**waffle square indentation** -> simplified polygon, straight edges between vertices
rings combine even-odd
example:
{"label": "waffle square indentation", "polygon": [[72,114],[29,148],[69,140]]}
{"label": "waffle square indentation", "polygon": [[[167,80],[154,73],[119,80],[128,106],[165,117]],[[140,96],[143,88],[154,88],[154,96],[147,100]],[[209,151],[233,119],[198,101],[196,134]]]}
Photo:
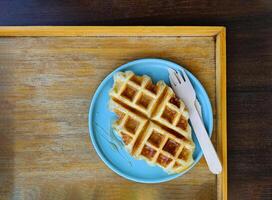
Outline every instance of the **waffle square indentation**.
{"label": "waffle square indentation", "polygon": [[122,96],[131,101],[133,101],[134,98],[136,94],[136,89],[135,89],[132,87],[128,85],[127,85],[123,92],[122,92],[121,96]]}
{"label": "waffle square indentation", "polygon": [[189,157],[190,151],[185,147],[184,147],[181,152],[179,156],[178,157],[178,158],[183,160],[186,161],[188,160],[188,155]]}
{"label": "waffle square indentation", "polygon": [[163,148],[163,150],[169,153],[174,156],[175,156],[177,151],[180,146],[180,144],[171,139],[168,139],[166,143]]}
{"label": "waffle square indentation", "polygon": [[164,167],[167,167],[172,160],[172,159],[162,154],[159,154],[159,155],[157,159],[157,163]]}
{"label": "waffle square indentation", "polygon": [[173,167],[174,168],[180,167],[182,165],[180,163],[176,162],[175,163]]}
{"label": "waffle square indentation", "polygon": [[121,133],[122,139],[125,144],[127,145],[132,141],[132,137],[122,132]]}
{"label": "waffle square indentation", "polygon": [[178,121],[177,125],[176,126],[184,130],[187,130],[188,123],[186,119],[181,115],[179,120]]}
{"label": "waffle square indentation", "polygon": [[139,105],[146,109],[148,108],[152,100],[152,98],[144,94],[142,94],[138,100],[137,103]]}
{"label": "waffle square indentation", "polygon": [[167,106],[166,105],[165,109],[162,114],[161,117],[165,119],[170,123],[172,123],[177,113],[177,112],[171,109]]}
{"label": "waffle square indentation", "polygon": [[158,132],[157,131],[153,131],[149,138],[148,137],[148,142],[155,146],[155,147],[159,148],[161,143],[162,143],[163,140],[165,136],[164,136]]}
{"label": "waffle square indentation", "polygon": [[141,77],[134,75],[130,78],[130,82],[131,81],[140,86],[141,86],[143,78],[144,77]]}
{"label": "waffle square indentation", "polygon": [[152,159],[150,158],[153,158],[157,151],[151,147],[146,145],[144,145],[143,150],[142,148],[141,155],[142,155],[150,160]]}
{"label": "waffle square indentation", "polygon": [[173,97],[171,97],[169,101],[169,103],[173,104],[174,105],[179,108],[180,108],[180,100],[175,96]]}
{"label": "waffle square indentation", "polygon": [[130,117],[129,116],[125,123],[124,128],[125,126],[126,130],[132,134],[136,134],[134,133],[136,132],[139,125],[139,122]]}
{"label": "waffle square indentation", "polygon": [[157,89],[156,85],[154,85],[151,81],[149,82],[148,83],[145,87],[147,90],[154,94],[157,94]]}

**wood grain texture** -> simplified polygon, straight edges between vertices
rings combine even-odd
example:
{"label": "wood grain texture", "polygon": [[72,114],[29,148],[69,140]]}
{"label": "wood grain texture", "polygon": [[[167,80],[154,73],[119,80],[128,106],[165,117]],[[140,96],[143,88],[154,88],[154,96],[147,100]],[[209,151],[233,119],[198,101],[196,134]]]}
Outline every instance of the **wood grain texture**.
{"label": "wood grain texture", "polygon": [[152,37],[163,36],[184,36],[182,37],[191,36],[214,36],[220,33],[225,28],[218,26],[173,26],[170,28],[166,26],[156,26],[152,27],[144,26],[92,26],[92,29],[88,26],[1,26],[1,36],[98,36],[96,35],[103,36],[148,36]]}
{"label": "wood grain texture", "polygon": [[223,27],[223,29],[220,33],[216,35],[216,45],[215,49],[216,53],[216,70],[215,74],[216,78],[216,97],[217,119],[217,130],[219,134],[217,134],[217,145],[221,148],[218,148],[217,152],[221,160],[223,166],[222,173],[217,177],[218,185],[217,189],[218,199],[227,199],[227,106],[226,87],[227,89],[226,82],[226,31]]}
{"label": "wood grain texture", "polygon": [[[9,196],[16,199],[83,199],[87,198],[98,199],[164,199],[168,198],[175,199],[183,198],[188,199],[217,199],[216,177],[210,173],[203,158],[195,168],[183,177],[167,183],[146,185],[130,182],[118,176],[106,167],[96,154],[90,142],[87,124],[87,115],[91,96],[102,79],[114,69],[124,63],[131,60],[144,57],[159,57],[175,61],[188,68],[200,79],[207,91],[212,102],[215,123],[217,118],[217,110],[215,101],[216,93],[215,85],[216,81],[215,37],[82,37],[0,37],[1,101],[2,108],[1,117],[1,135],[6,138],[1,146],[4,158],[0,161],[10,163],[5,167],[1,167],[1,179],[6,187],[1,193],[3,198]],[[216,145],[216,132],[214,131],[213,141]]]}
{"label": "wood grain texture", "polygon": [[[271,172],[272,164],[271,156],[272,152],[271,144],[272,116],[271,108],[272,100],[271,92],[272,84],[272,53],[272,42],[271,38],[272,32],[272,0],[257,0],[247,1],[239,0],[233,1],[185,0],[176,1],[162,0],[137,1],[115,0],[111,1],[83,0],[76,1],[34,0],[17,1],[4,0],[0,2],[0,25],[13,25],[75,25],[129,25],[133,26],[144,25],[160,25],[164,26],[193,25],[218,25],[227,27],[227,59],[228,135],[228,171],[229,199],[272,199],[272,176]],[[7,148],[5,158],[13,154]],[[8,165],[7,161],[2,165]],[[7,124],[10,119],[6,119]]]}

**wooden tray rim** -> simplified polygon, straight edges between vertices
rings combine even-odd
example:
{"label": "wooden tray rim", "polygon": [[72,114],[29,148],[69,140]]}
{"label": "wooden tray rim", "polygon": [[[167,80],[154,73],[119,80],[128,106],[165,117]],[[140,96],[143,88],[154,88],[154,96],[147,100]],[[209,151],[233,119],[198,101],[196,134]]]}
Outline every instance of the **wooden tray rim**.
{"label": "wooden tray rim", "polygon": [[0,26],[0,37],[5,37],[22,36],[26,37],[41,36],[51,37],[62,36],[86,36],[101,37],[105,36],[128,37],[128,36],[135,37],[139,36],[162,37],[181,36],[186,37],[214,37],[216,46],[216,103],[218,115],[217,124],[217,132],[220,132],[217,137],[218,153],[223,166],[223,170],[221,174],[217,176],[217,199],[227,199],[227,112],[226,108],[227,104],[226,89],[226,28],[222,26]]}

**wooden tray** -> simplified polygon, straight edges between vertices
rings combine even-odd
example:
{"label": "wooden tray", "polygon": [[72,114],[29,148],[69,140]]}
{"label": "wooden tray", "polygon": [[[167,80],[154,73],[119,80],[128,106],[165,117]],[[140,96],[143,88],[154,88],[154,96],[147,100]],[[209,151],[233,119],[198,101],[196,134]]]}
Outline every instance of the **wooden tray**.
{"label": "wooden tray", "polygon": [[[0,153],[0,174],[1,179],[0,198],[29,199],[154,199],[227,199],[227,153],[226,118],[226,40],[224,27],[0,27],[0,104],[1,108],[0,121],[1,138]],[[153,57],[171,60],[187,68],[195,74],[205,87],[211,100],[214,113],[214,130],[212,139],[216,147],[223,165],[223,171],[220,176],[211,175],[203,158],[192,170],[182,177],[166,183],[158,184],[142,184],[131,182],[120,177],[113,172],[99,159],[90,143],[87,120],[89,106],[91,97],[99,84],[107,74],[117,67],[129,61],[146,57]]]}

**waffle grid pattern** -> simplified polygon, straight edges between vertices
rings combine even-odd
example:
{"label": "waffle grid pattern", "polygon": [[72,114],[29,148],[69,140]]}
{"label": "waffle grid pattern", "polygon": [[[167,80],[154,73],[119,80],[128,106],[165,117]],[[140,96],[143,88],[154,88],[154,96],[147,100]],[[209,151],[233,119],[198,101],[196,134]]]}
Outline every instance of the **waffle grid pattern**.
{"label": "waffle grid pattern", "polygon": [[114,76],[114,85],[110,93],[111,99],[110,104],[111,110],[118,115],[118,119],[112,126],[122,138],[128,151],[137,159],[143,159],[152,165],[158,165],[170,173],[176,173],[185,170],[193,161],[192,154],[194,150],[194,144],[191,138],[191,129],[188,123],[188,113],[183,102],[176,98],[171,88],[167,87],[165,83],[161,81],[154,85],[149,76],[137,76],[131,71],[119,72]]}

